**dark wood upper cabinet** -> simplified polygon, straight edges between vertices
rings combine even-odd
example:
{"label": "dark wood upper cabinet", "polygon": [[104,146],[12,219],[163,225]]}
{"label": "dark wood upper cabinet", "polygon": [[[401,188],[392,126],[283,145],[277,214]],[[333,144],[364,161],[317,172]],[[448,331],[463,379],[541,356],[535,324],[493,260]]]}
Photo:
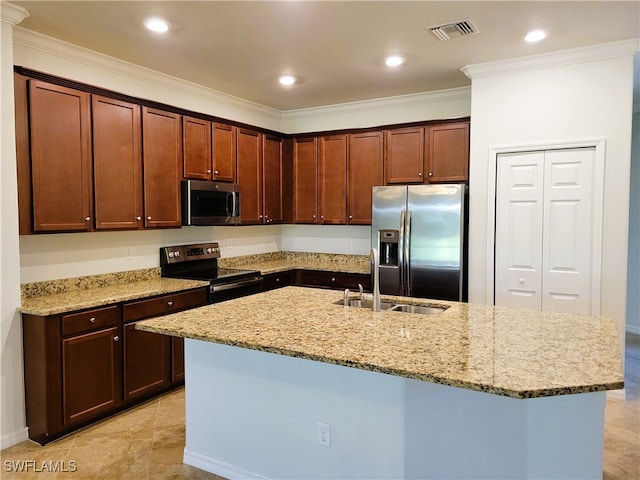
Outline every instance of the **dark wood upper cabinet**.
{"label": "dark wood upper cabinet", "polygon": [[29,87],[31,146],[31,172],[33,204],[33,221],[34,231],[87,231],[92,229],[92,180],[90,94],[84,92],[31,79]]}
{"label": "dark wood upper cabinet", "polygon": [[237,182],[241,188],[241,224],[258,224],[262,223],[262,148],[261,134],[255,131],[242,128],[238,128],[237,133]]}
{"label": "dark wood upper cabinet", "polygon": [[396,184],[423,183],[425,166],[424,127],[417,127],[415,128],[404,128],[385,131],[385,147],[386,151],[384,168],[386,184]]}
{"label": "dark wood upper cabinet", "polygon": [[142,107],[143,146],[143,162],[145,227],[181,227],[180,190],[180,184],[183,164],[182,149],[181,116],[177,114],[146,107]]}
{"label": "dark wood upper cabinet", "polygon": [[184,116],[182,120],[183,146],[183,177],[187,179],[212,180],[212,175],[211,122],[191,117]]}
{"label": "dark wood upper cabinet", "polygon": [[265,134],[263,137],[263,163],[262,167],[263,171],[263,223],[281,223],[283,219],[282,169],[283,165],[282,158],[283,142],[281,138]]}
{"label": "dark wood upper cabinet", "polygon": [[232,183],[236,181],[236,132],[237,128],[233,126],[214,122],[212,125],[213,145],[213,180]]}
{"label": "dark wood upper cabinet", "polygon": [[310,138],[302,138],[294,140],[293,164],[293,181],[294,185],[293,196],[293,223],[303,223],[314,224],[318,222],[317,207],[318,178],[317,163],[317,137]]}
{"label": "dark wood upper cabinet", "polygon": [[348,182],[348,224],[371,224],[372,194],[372,186],[383,185],[383,132],[369,132],[349,135]]}
{"label": "dark wood upper cabinet", "polygon": [[134,229],[143,227],[142,217],[143,213],[142,196],[142,147],[140,106],[130,103],[93,95],[92,100],[93,134],[94,195],[95,201],[95,229]]}
{"label": "dark wood upper cabinet", "polygon": [[318,199],[320,216],[319,223],[324,224],[347,224],[347,169],[348,147],[348,135],[323,136],[319,138],[318,149],[319,195]]}
{"label": "dark wood upper cabinet", "polygon": [[427,150],[428,154],[428,177],[429,183],[446,182],[468,182],[469,156],[469,122],[461,122],[439,125],[435,125],[428,128]]}

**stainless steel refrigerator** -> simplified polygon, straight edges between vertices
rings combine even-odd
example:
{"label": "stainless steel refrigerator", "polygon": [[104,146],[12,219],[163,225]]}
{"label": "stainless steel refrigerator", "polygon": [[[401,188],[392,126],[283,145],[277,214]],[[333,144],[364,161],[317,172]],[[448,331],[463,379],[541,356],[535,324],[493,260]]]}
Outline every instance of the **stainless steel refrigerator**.
{"label": "stainless steel refrigerator", "polygon": [[378,248],[379,264],[380,293],[385,294],[459,301],[467,301],[467,276],[466,272],[467,242],[466,226],[467,222],[467,189],[465,184],[436,184],[431,185],[385,186],[372,187],[372,248]]}

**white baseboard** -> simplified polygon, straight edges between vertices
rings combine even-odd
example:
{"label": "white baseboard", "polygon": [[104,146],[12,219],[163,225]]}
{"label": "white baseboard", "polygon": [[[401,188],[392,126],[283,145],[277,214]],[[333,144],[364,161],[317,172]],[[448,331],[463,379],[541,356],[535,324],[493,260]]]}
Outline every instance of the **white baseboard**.
{"label": "white baseboard", "polygon": [[627,324],[625,329],[627,333],[628,332],[640,335],[640,326],[636,326],[628,324]]}
{"label": "white baseboard", "polygon": [[618,389],[616,390],[608,390],[606,393],[606,398],[609,399],[625,401],[626,399],[625,389]]}
{"label": "white baseboard", "polygon": [[29,439],[28,434],[28,430],[26,426],[24,428],[12,433],[7,434],[3,434],[0,438],[0,449],[4,450],[4,449],[25,441]]}
{"label": "white baseboard", "polygon": [[234,465],[209,457],[199,453],[190,451],[185,447],[184,451],[183,462],[186,464],[214,474],[230,480],[241,479],[267,480],[267,478],[254,472],[250,472]]}

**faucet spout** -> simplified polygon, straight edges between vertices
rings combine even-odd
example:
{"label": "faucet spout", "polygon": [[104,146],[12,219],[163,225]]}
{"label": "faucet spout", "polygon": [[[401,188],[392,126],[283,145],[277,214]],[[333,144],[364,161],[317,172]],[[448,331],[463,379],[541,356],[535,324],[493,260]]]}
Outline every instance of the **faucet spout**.
{"label": "faucet spout", "polygon": [[373,299],[372,310],[375,312],[379,312],[381,309],[380,291],[379,284],[379,257],[377,249],[373,248],[372,247],[370,255],[370,260],[373,279],[372,289]]}

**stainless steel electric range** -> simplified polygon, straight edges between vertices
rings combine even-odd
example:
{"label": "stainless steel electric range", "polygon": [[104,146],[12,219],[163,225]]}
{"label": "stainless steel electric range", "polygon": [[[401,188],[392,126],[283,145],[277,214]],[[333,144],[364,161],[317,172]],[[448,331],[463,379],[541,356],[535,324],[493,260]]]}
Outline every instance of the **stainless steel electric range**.
{"label": "stainless steel electric range", "polygon": [[262,288],[262,274],[256,270],[235,269],[218,267],[218,259],[221,255],[218,242],[197,244],[173,246],[160,248],[160,255],[161,275],[164,277],[203,280],[209,281],[210,285],[209,292],[209,303],[215,303],[260,292]]}

